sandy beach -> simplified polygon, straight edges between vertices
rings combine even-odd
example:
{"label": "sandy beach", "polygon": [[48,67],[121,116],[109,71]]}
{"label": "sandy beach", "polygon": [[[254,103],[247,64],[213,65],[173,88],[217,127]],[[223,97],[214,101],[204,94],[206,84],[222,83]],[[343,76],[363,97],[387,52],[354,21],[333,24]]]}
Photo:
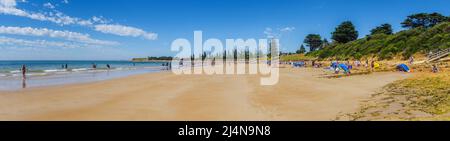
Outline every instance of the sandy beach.
{"label": "sandy beach", "polygon": [[165,72],[134,75],[128,77],[89,83],[33,88],[14,91],[6,91],[0,92],[0,120],[165,120],[271,120],[334,120],[338,114],[356,112],[361,101],[368,98],[377,90],[383,86],[396,80],[407,78],[412,74],[393,72],[386,72],[340,78],[336,79],[320,78],[324,73],[322,69],[306,68],[302,69],[282,68],[280,72],[280,79],[278,84],[273,86],[259,86],[259,76],[251,75],[222,75],[175,75],[170,72]]}

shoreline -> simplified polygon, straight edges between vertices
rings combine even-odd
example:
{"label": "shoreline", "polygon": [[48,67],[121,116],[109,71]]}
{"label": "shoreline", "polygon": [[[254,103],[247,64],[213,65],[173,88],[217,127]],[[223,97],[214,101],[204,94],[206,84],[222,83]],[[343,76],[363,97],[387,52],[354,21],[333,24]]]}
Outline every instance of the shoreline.
{"label": "shoreline", "polygon": [[4,90],[0,89],[0,97],[3,93],[4,94],[21,93],[25,91],[32,91],[46,89],[53,89],[67,87],[79,86],[83,85],[83,86],[100,83],[104,83],[110,81],[117,81],[121,79],[125,79],[131,77],[137,77],[143,75],[155,74],[159,74],[168,73],[168,71],[162,70],[159,71],[143,73],[131,74],[126,76],[109,78],[108,79],[100,80],[88,81],[82,82],[66,83],[51,85],[46,85],[34,87],[30,87],[18,89],[10,90]]}
{"label": "shoreline", "polygon": [[316,77],[323,74],[322,69],[305,68],[301,69],[284,68],[280,70],[280,79],[279,84],[272,86],[259,86],[259,76],[252,75],[234,76],[177,75],[167,72],[148,73],[129,76],[121,78],[95,82],[34,88],[10,92],[0,91],[0,120],[130,120],[175,120],[179,121],[192,120],[275,120],[334,120],[339,113],[349,113],[357,110],[361,100],[370,97],[373,92],[385,85],[397,80],[409,77],[409,74],[385,72],[368,75],[347,77],[336,79],[326,79]]}
{"label": "shoreline", "polygon": [[130,62],[137,63],[144,63],[155,62],[160,63],[164,62],[164,63],[173,61],[171,60],[145,60],[141,61],[135,60],[130,60]]}
{"label": "shoreline", "polygon": [[23,89],[27,89],[39,87],[54,86],[76,84],[80,84],[84,83],[106,81],[112,79],[122,78],[134,75],[149,73],[155,73],[163,71],[160,67],[149,67],[145,68],[123,69],[106,70],[108,69],[99,70],[95,70],[80,72],[67,72],[54,74],[38,75],[27,75],[26,80],[21,77],[4,77],[0,79],[0,91],[15,91]]}

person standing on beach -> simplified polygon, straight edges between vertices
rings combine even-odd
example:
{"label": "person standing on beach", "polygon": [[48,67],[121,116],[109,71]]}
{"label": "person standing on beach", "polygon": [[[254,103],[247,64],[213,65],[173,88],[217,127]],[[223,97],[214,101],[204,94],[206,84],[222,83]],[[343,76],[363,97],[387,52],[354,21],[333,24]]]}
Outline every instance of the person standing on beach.
{"label": "person standing on beach", "polygon": [[338,68],[337,66],[335,69],[335,74],[339,74],[340,70],[339,66]]}
{"label": "person standing on beach", "polygon": [[164,70],[168,69],[166,67],[166,63],[162,63],[161,65]]}
{"label": "person standing on beach", "polygon": [[26,88],[26,75],[27,69],[26,65],[22,65],[21,72],[22,70],[22,88]]}
{"label": "person standing on beach", "polygon": [[414,57],[412,55],[409,59],[409,63],[412,65],[414,62]]}
{"label": "person standing on beach", "polygon": [[375,61],[373,59],[371,62],[371,71],[374,71],[375,65]]}
{"label": "person standing on beach", "polygon": [[21,71],[22,73],[23,79],[26,79],[26,74],[27,70],[26,65],[22,65]]}
{"label": "person standing on beach", "polygon": [[94,62],[92,65],[93,70],[94,69],[96,69],[96,64]]}
{"label": "person standing on beach", "polygon": [[360,67],[360,61],[359,60],[355,60],[355,62],[354,63],[356,67]]}
{"label": "person standing on beach", "polygon": [[65,64],[65,69],[68,69],[68,64]]}
{"label": "person standing on beach", "polygon": [[108,64],[106,65],[109,70],[110,68],[112,67]]}
{"label": "person standing on beach", "polygon": [[366,69],[369,65],[369,60],[367,58],[365,65]]}
{"label": "person standing on beach", "polygon": [[435,63],[432,67],[432,72],[434,73],[438,73],[439,72],[438,68],[436,64]]}

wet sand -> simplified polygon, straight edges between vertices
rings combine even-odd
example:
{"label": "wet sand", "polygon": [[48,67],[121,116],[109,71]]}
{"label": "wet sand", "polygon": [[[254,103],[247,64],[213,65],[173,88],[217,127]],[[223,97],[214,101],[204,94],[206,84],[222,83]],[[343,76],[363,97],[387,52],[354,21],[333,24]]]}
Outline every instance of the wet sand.
{"label": "wet sand", "polygon": [[0,120],[323,120],[334,120],[339,113],[349,113],[357,111],[361,101],[368,98],[377,90],[383,86],[394,81],[408,77],[410,74],[391,72],[354,76],[335,79],[320,78],[324,71],[320,69],[295,69],[285,68],[280,70],[280,79],[278,84],[273,86],[263,86],[259,85],[260,76],[252,75],[225,75],[221,76],[215,75],[175,75],[170,72],[153,73],[137,75],[121,78],[96,82],[25,89],[17,91],[0,92]]}

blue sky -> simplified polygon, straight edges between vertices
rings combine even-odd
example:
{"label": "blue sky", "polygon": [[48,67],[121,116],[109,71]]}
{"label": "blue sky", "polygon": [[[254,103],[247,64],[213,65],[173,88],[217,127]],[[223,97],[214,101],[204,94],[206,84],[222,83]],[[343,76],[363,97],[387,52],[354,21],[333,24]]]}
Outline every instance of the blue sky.
{"label": "blue sky", "polygon": [[107,1],[103,0],[0,0],[0,60],[127,60],[134,57],[173,55],[177,52],[170,52],[170,43],[177,38],[184,38],[193,40],[193,31],[198,30],[203,31],[203,38],[233,39],[240,38],[266,38],[270,33],[279,36],[283,52],[294,52],[299,46],[307,34],[314,33],[330,40],[330,34],[339,23],[346,20],[352,21],[363,38],[371,29],[383,23],[391,23],[395,31],[403,30],[400,24],[408,14],[423,12],[438,12],[445,15],[450,15],[450,1],[446,0],[111,0]]}

